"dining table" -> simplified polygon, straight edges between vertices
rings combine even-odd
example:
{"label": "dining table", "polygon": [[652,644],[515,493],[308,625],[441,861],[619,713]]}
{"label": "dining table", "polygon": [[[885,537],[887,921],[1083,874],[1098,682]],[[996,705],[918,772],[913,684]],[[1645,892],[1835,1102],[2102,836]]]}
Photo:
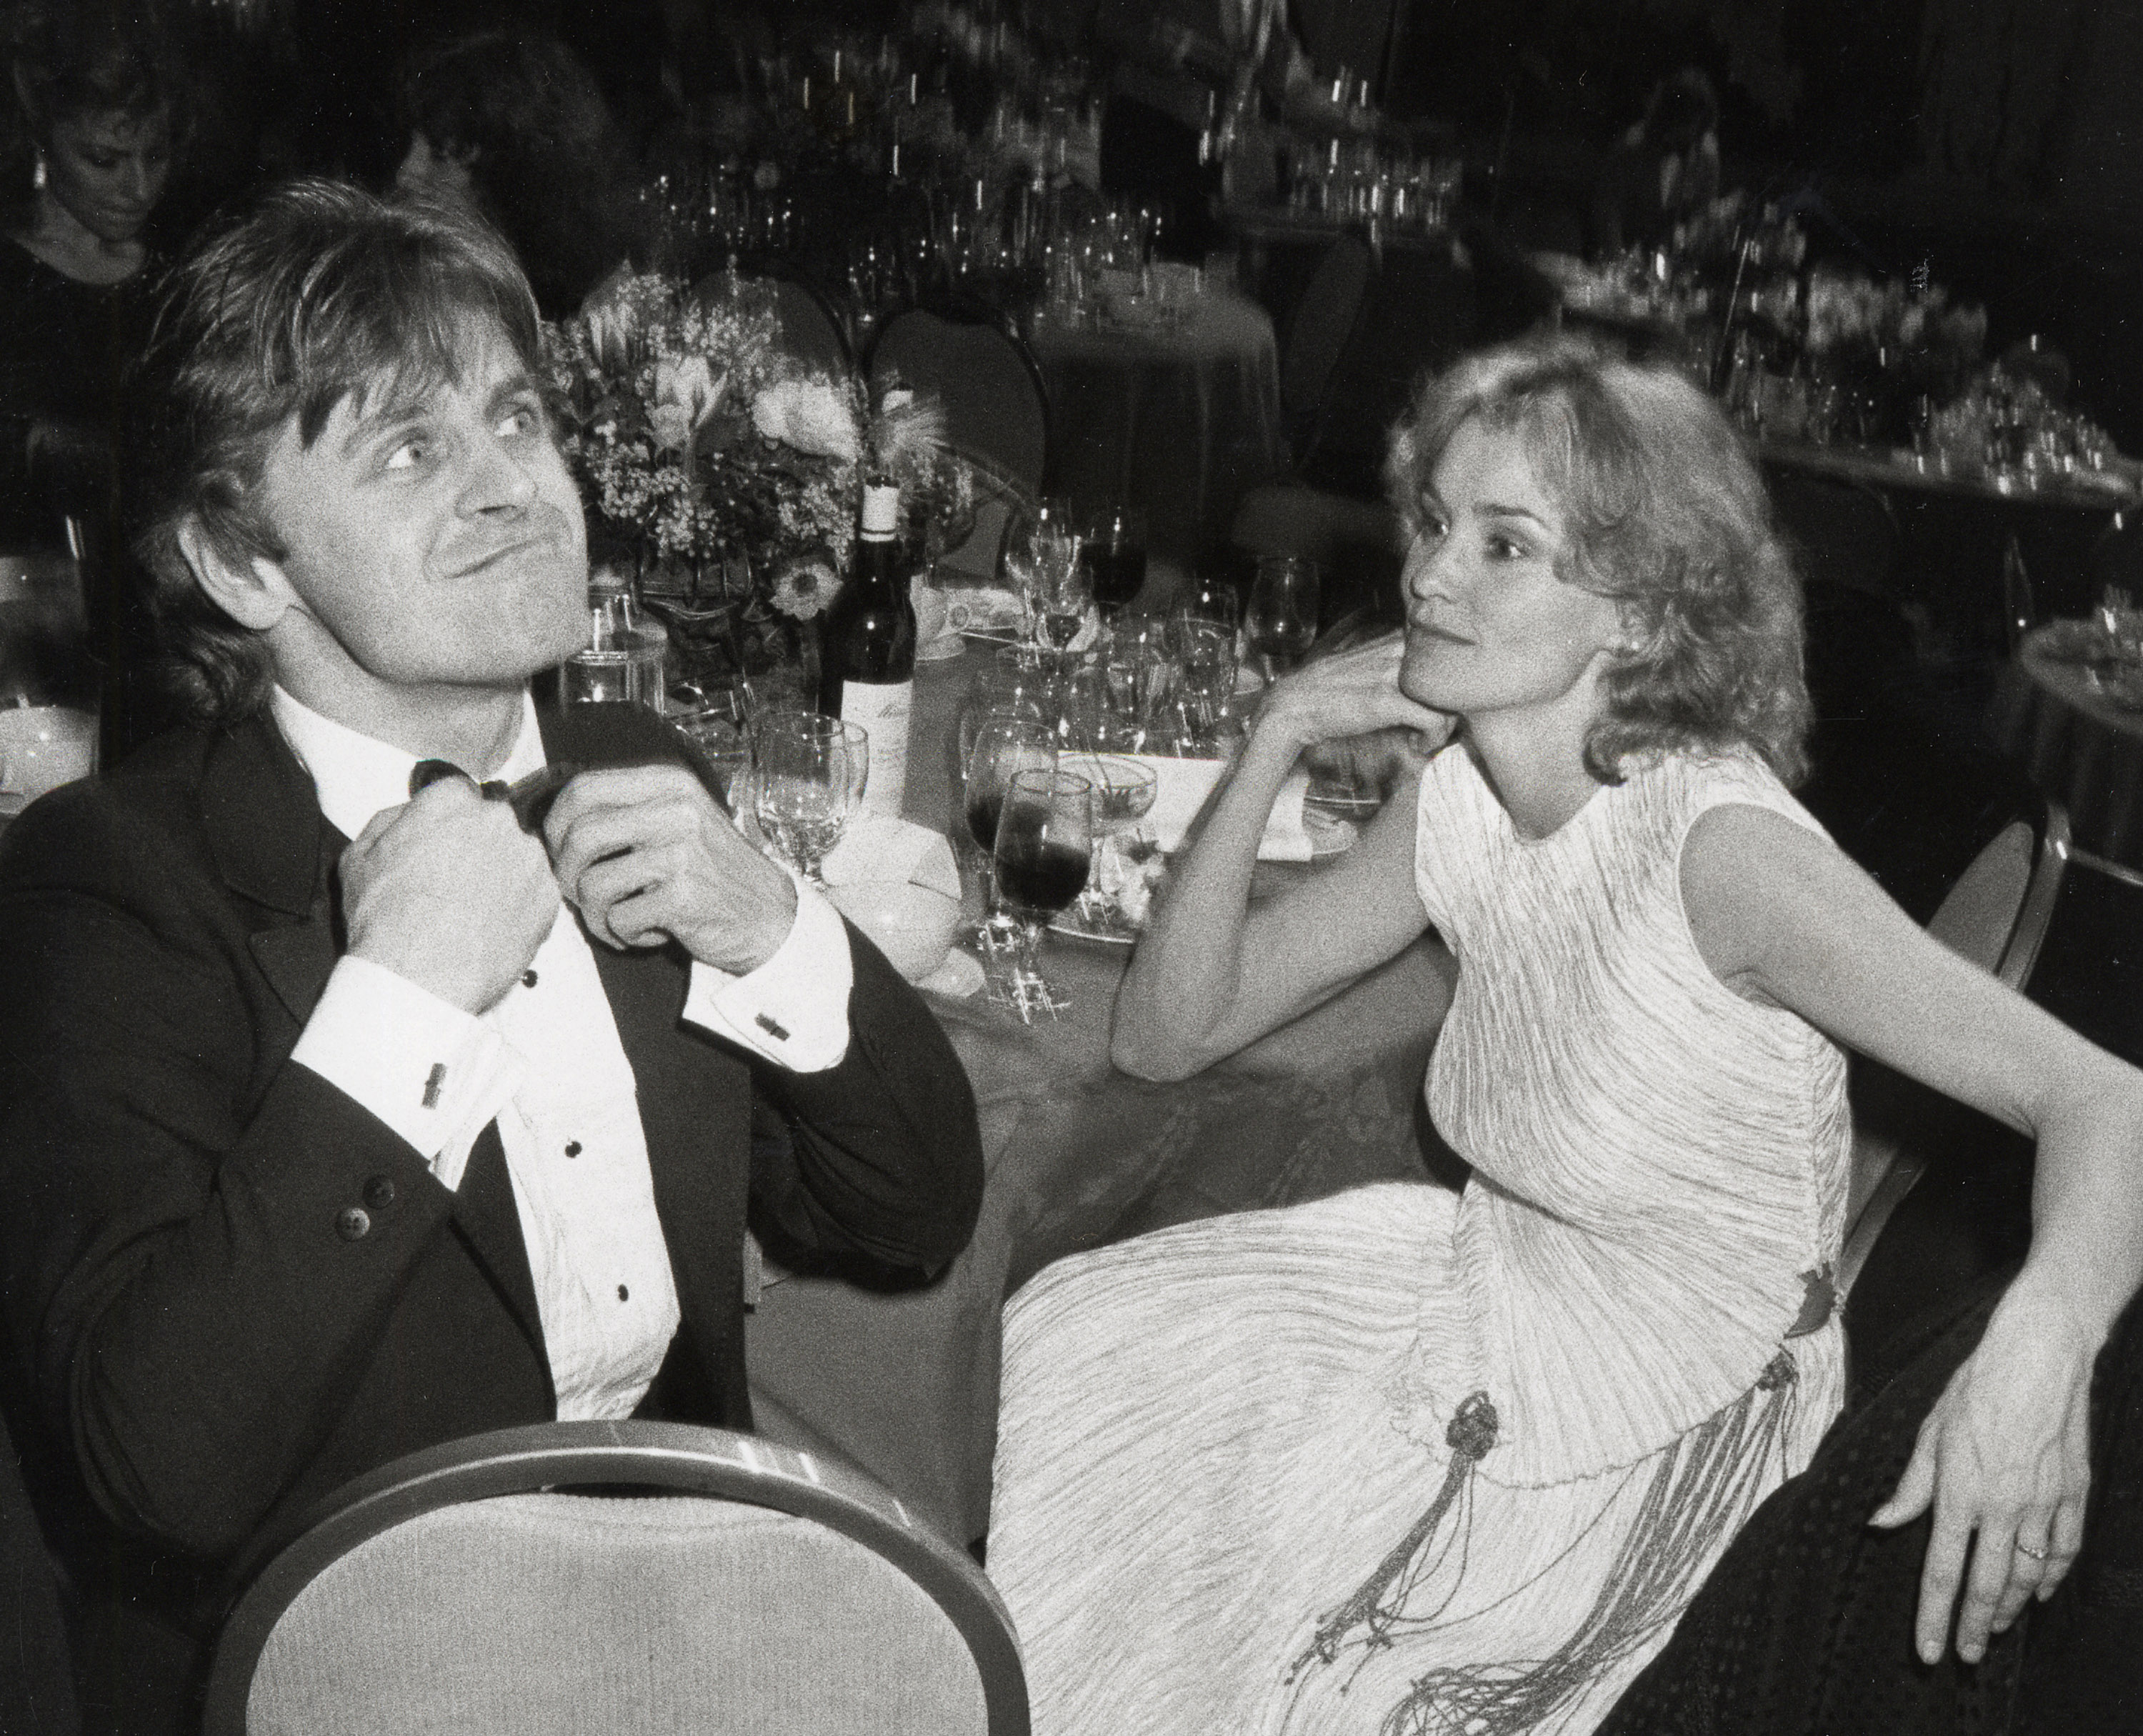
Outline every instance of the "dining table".
{"label": "dining table", "polygon": [[[985,1536],[996,1427],[1000,1323],[1006,1299],[1049,1262],[1190,1219],[1301,1202],[1379,1180],[1453,1185],[1454,1160],[1438,1145],[1421,1104],[1424,1069],[1457,976],[1453,957],[1431,932],[1393,960],[1287,1026],[1187,1081],[1156,1083],[1118,1069],[1110,1056],[1111,1005],[1130,958],[1129,946],[1052,934],[1043,947],[1047,975],[1070,1004],[1059,1016],[1027,1023],[981,992],[961,999],[925,994],[972,1084],[987,1172],[979,1221],[966,1250],[931,1283],[908,1289],[873,1288],[836,1276],[770,1273],[746,1322],[757,1427],[789,1445],[837,1454],[875,1476],[913,1511],[958,1545]],[[904,817],[942,831],[954,824],[956,715],[969,685],[993,647],[918,666]],[[1330,862],[1260,864],[1252,898],[1266,898],[1332,871]],[[968,910],[981,907],[970,875]]]}
{"label": "dining table", "polygon": [[1283,463],[1278,351],[1272,320],[1255,302],[1210,279],[1196,292],[1173,296],[1138,295],[1090,304],[1074,315],[1045,309],[1032,322],[1027,338],[1047,385],[1050,416],[1051,489],[1086,516],[1128,505],[1146,511],[1149,552],[1185,567],[1224,542],[1244,493],[1275,477]]}
{"label": "dining table", "polygon": [[2143,881],[2143,671],[2111,666],[2093,655],[2091,631],[2081,621],[2066,619],[2046,623],[2028,633],[1997,681],[1988,715],[1988,729],[1995,742],[2027,774],[2040,792],[2061,804],[2068,816],[2071,851],[2090,863]]}

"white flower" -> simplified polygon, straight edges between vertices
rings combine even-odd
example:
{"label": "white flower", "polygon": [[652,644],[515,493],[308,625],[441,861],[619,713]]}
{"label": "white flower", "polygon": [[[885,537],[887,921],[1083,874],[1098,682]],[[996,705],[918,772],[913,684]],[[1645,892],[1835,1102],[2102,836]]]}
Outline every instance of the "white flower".
{"label": "white flower", "polygon": [[715,413],[725,388],[729,375],[715,376],[705,357],[690,354],[681,359],[666,358],[657,362],[655,376],[655,403],[649,419],[659,441],[665,449],[680,448]]}
{"label": "white flower", "polygon": [[793,379],[775,384],[760,394],[752,408],[755,428],[765,438],[782,442],[810,455],[853,463],[858,455],[859,440],[854,414],[844,393],[829,382]]}
{"label": "white flower", "polygon": [[819,556],[807,556],[791,562],[780,574],[770,599],[776,609],[796,619],[807,621],[819,615],[831,601],[841,582],[829,561]]}

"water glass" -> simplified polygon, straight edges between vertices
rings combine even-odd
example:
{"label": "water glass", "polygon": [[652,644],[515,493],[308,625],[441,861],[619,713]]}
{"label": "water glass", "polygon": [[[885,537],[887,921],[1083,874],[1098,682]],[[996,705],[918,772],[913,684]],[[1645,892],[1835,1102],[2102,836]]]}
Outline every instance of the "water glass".
{"label": "water glass", "polygon": [[1245,634],[1250,649],[1263,658],[1265,675],[1277,677],[1299,665],[1314,642],[1318,627],[1320,577],[1315,561],[1303,556],[1277,555],[1260,559],[1245,616]]}
{"label": "water glass", "polygon": [[732,813],[737,812],[748,783],[751,764],[751,721],[754,708],[750,687],[740,676],[725,682],[678,685],[671,690],[670,721],[699,749],[715,780],[718,795]]}
{"label": "water glass", "polygon": [[641,705],[661,714],[666,709],[665,665],[669,649],[668,632],[661,622],[636,614],[629,625],[603,625],[591,636],[593,643],[571,655],[560,667],[560,699],[562,703],[624,703]]}
{"label": "water glass", "polygon": [[824,888],[822,860],[837,845],[849,819],[860,805],[869,772],[869,736],[860,726],[807,712],[777,712],[761,718],[753,734],[753,809],[763,833],[807,880]]}

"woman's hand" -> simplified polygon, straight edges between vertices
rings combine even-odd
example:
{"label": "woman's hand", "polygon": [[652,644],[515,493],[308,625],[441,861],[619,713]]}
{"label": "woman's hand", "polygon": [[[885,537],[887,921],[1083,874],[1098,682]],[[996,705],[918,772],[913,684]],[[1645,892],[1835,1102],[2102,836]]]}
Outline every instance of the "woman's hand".
{"label": "woman's hand", "polygon": [[2067,1305],[2027,1269],[2003,1295],[1974,1354],[1959,1368],[1919,1430],[1915,1452],[1894,1493],[1870,1521],[1885,1529],[1906,1524],[1933,1506],[1933,1526],[1922,1575],[1915,1639],[1921,1658],[1932,1665],[1942,1657],[1954,1607],[1957,1652],[1968,1664],[1980,1660],[1990,1634],[2006,1631],[2032,1595],[2048,1598],[2069,1570],[2081,1545],[2089,1481],[2088,1427],[2091,1377],[2098,1343]]}
{"label": "woman's hand", "polygon": [[1314,658],[1271,686],[1258,711],[1258,734],[1284,740],[1296,753],[1326,742],[1388,730],[1405,730],[1418,738],[1418,752],[1425,755],[1448,740],[1457,719],[1415,702],[1399,690],[1398,676],[1404,646],[1403,636],[1396,631],[1330,655]]}

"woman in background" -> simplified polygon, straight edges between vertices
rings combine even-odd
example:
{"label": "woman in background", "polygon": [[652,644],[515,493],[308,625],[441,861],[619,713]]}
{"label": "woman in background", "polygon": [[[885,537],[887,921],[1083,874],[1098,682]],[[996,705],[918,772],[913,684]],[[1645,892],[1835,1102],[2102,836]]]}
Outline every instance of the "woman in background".
{"label": "woman in background", "polygon": [[0,536],[12,542],[56,540],[63,513],[100,512],[109,488],[118,382],[146,339],[155,271],[145,229],[165,190],[183,126],[185,82],[175,52],[150,13],[112,0],[57,0],[27,12],[11,61],[12,131],[7,158],[6,245],[0,245]]}
{"label": "woman in background", "polygon": [[630,153],[592,77],[569,48],[552,37],[492,32],[431,48],[406,64],[398,78],[398,105],[408,147],[395,177],[397,186],[438,200],[468,203],[498,227],[516,249],[546,319],[567,318],[620,267],[644,263],[649,240]]}
{"label": "woman in background", "polygon": [[[1884,898],[1787,793],[1804,764],[1799,591],[1759,477],[1715,405],[1685,381],[1563,342],[1483,353],[1431,383],[1395,438],[1389,475],[1409,545],[1405,637],[1339,654],[1275,685],[1136,952],[1116,1007],[1116,1064],[1151,1077],[1185,1077],[1307,1011],[1436,927],[1459,967],[1427,1085],[1437,1128],[1473,1168],[1463,1193],[1401,1183],[1164,1230],[1053,1266],[1009,1305],[990,1567],[1021,1631],[1039,1732],[1587,1732],[1668,1636],[1690,1595],[1759,1502],[1807,1463],[1842,1402],[1845,1369],[1834,1283],[1849,1183],[1847,1043],[2039,1137],[2032,1254],[1923,1429],[1913,1463],[1876,1523],[1935,1515],[1917,1624],[1921,1655],[1967,1658],[2064,1575],[2081,1542],[2092,1359],[2143,1272],[2143,1077],[1935,943]],[[1394,727],[1438,746],[1333,869],[1255,907],[1248,893],[1259,839],[1279,787],[1305,749]]]}

